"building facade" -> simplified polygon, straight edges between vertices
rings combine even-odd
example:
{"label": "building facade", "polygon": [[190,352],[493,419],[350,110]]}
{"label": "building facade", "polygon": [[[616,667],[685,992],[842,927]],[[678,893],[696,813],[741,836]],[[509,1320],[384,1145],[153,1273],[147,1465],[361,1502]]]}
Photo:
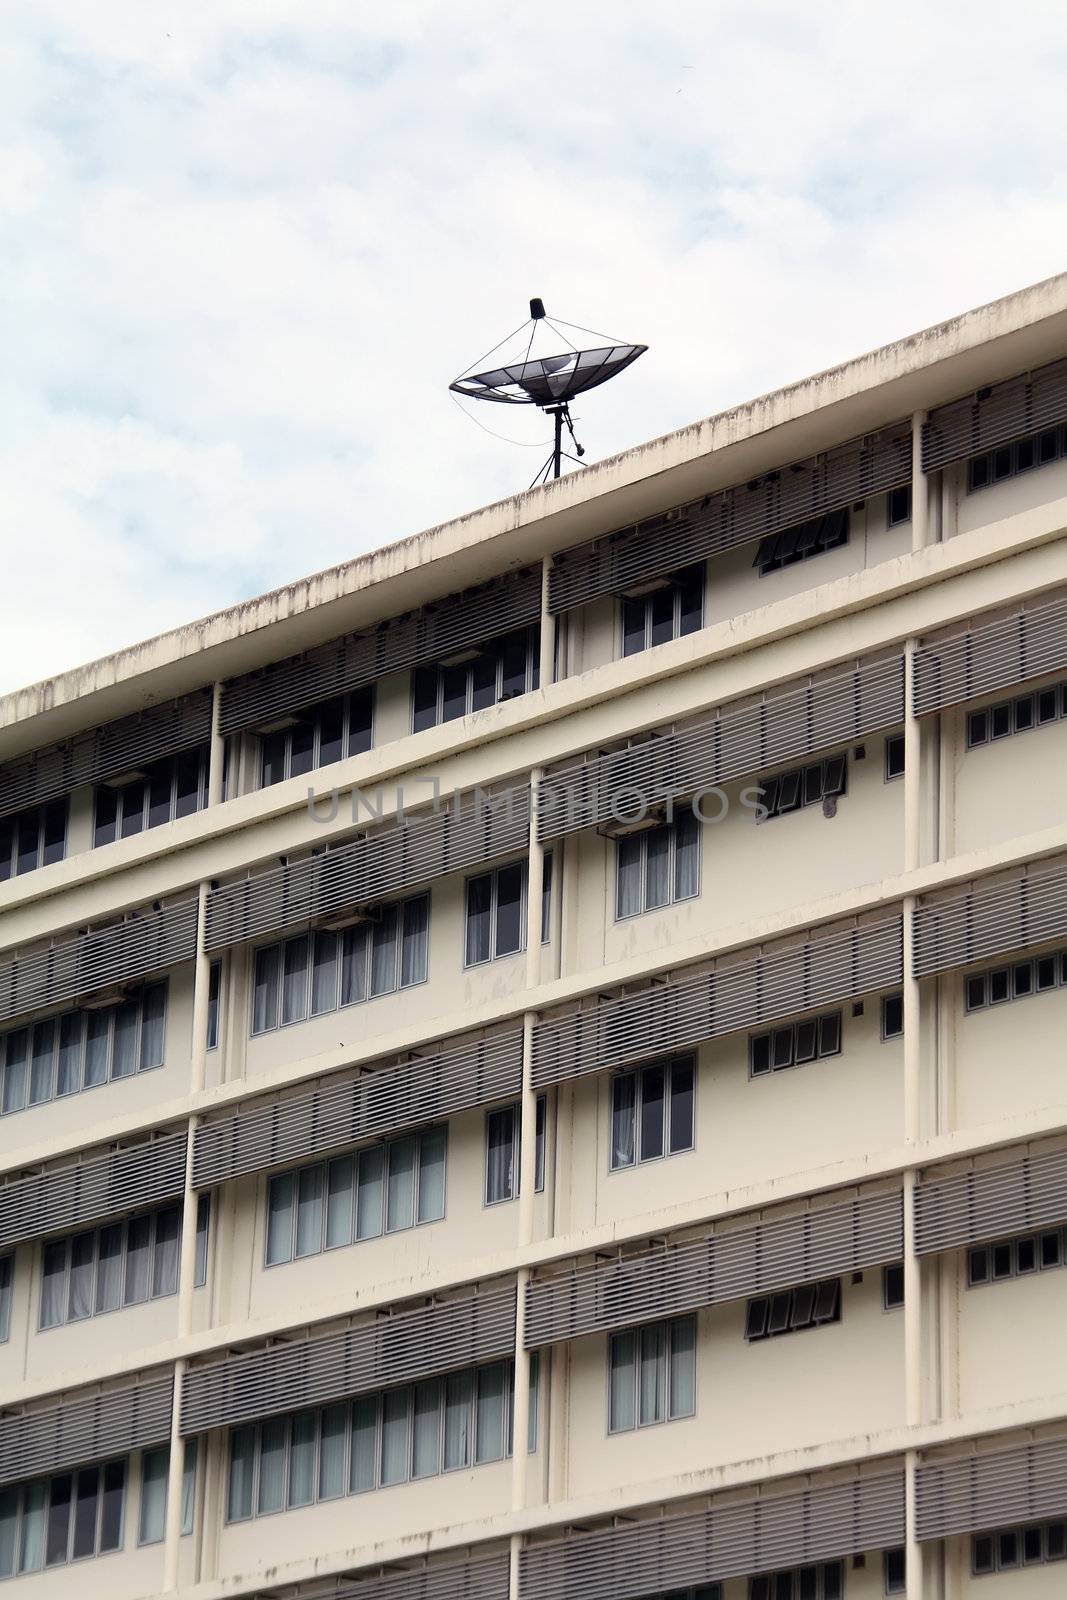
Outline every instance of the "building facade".
{"label": "building facade", "polygon": [[1067,1576],[1067,1048],[1067,277],[1061,277],[535,491],[12,696],[0,703],[0,1577],[29,1598],[87,1594],[376,1600],[863,1600],[894,1593],[954,1600],[1062,1594]]}

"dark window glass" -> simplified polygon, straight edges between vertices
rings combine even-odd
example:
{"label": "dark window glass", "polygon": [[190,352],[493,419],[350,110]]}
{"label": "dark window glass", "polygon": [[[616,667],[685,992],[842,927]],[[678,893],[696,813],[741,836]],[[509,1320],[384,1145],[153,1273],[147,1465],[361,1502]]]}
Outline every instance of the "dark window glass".
{"label": "dark window glass", "polygon": [[467,689],[468,669],[466,665],[441,668],[442,700],[441,719],[445,722],[459,718],[466,714],[467,706]]}
{"label": "dark window glass", "polygon": [[496,955],[501,956],[518,952],[522,946],[522,892],[524,872],[520,865],[500,869],[497,875],[497,906]]}
{"label": "dark window glass", "polygon": [[437,700],[438,678],[436,668],[423,666],[415,669],[413,677],[413,732],[422,731],[435,725],[437,720]]}
{"label": "dark window glass", "polygon": [[663,1154],[664,1144],[664,1101],[665,1091],[664,1068],[657,1064],[644,1069],[642,1075],[640,1125],[640,1160],[653,1159]]}
{"label": "dark window glass", "polygon": [[904,1304],[904,1268],[902,1263],[893,1263],[883,1268],[883,1305],[886,1310],[898,1308]]}
{"label": "dark window glass", "polygon": [[63,858],[65,851],[68,803],[67,798],[51,802],[45,807],[44,816],[43,864],[48,865]]}
{"label": "dark window glass", "polygon": [[646,647],[645,636],[645,600],[641,598],[626,598],[623,602],[623,655],[627,656],[640,652]]}
{"label": "dark window glass", "polygon": [[52,1565],[64,1562],[68,1559],[68,1551],[72,1490],[72,1478],[68,1472],[51,1478],[46,1538],[45,1565]]}
{"label": "dark window glass", "polygon": [[901,993],[883,996],[881,1004],[882,1018],[881,1030],[883,1039],[891,1039],[903,1034],[903,1001]]}
{"label": "dark window glass", "polygon": [[100,1551],[105,1552],[118,1549],[121,1543],[122,1515],[126,1473],[126,1462],[121,1460],[109,1463],[104,1467],[102,1506],[100,1526]]}

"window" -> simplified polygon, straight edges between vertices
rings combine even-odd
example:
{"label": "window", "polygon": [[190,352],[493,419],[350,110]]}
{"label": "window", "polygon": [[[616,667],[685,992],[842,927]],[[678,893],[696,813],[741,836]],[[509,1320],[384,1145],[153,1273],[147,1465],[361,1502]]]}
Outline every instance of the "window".
{"label": "window", "polygon": [[694,1057],[687,1056],[655,1063],[612,1077],[610,1168],[615,1171],[692,1149],[694,1145]]}
{"label": "window", "polygon": [[756,1576],[749,1579],[749,1600],[842,1600],[844,1592],[844,1568],[840,1560],[827,1563]]}
{"label": "window", "polygon": [[688,809],[677,815],[674,821],[627,835],[616,840],[616,872],[615,917],[620,920],[699,895],[700,849],[699,825],[693,812]]}
{"label": "window", "polygon": [[760,1076],[808,1063],[815,1060],[838,1055],[841,1051],[842,1013],[838,1011],[784,1025],[769,1032],[749,1037],[749,1077]]}
{"label": "window", "polygon": [[412,731],[418,732],[524,694],[538,687],[539,661],[538,629],[529,628],[493,640],[469,658],[451,663],[444,662],[416,667],[412,679]]}
{"label": "window", "polygon": [[752,563],[762,576],[844,545],[848,542],[850,517],[849,508],[843,508],[788,528],[761,540]]}
{"label": "window", "polygon": [[[485,1204],[490,1205],[517,1198],[519,1187],[519,1144],[521,1121],[521,1104],[516,1104],[490,1111],[486,1114],[486,1157]],[[540,1095],[536,1101],[535,1164],[535,1191],[539,1193],[544,1189],[545,1153],[546,1099]]]}
{"label": "window", "polygon": [[403,902],[382,907],[374,919],[337,932],[324,930],[260,948],[255,952],[252,1022],[253,1036],[425,982],[427,976],[429,895],[423,895]]}
{"label": "window", "polygon": [[[45,1241],[42,1250],[42,1276],[39,1327],[43,1330],[177,1293],[180,1257],[181,1206],[171,1205],[67,1237]],[[197,1206],[197,1287],[206,1282],[206,1255],[210,1196],[201,1195]],[[205,1276],[200,1276],[201,1258]]]}
{"label": "window", "polygon": [[885,1041],[903,1036],[903,994],[898,992],[881,997],[881,1039]]}
{"label": "window", "polygon": [[1067,1521],[1057,1520],[976,1535],[972,1539],[972,1574],[980,1575],[1067,1560]]}
{"label": "window", "polygon": [[[523,951],[526,947],[526,919],[527,863],[523,860],[468,879],[466,885],[466,903],[464,965],[470,967]],[[542,890],[541,943],[547,943],[550,936],[551,895],[552,889],[551,854],[545,854]]]}
{"label": "window", "polygon": [[10,1031],[0,1037],[0,1059],[3,1075],[0,1112],[8,1114],[161,1066],[164,1061],[167,983],[151,984],[111,1006],[71,1011]]}
{"label": "window", "polygon": [[68,799],[64,798],[0,819],[0,882],[63,859],[65,854],[68,811]]}
{"label": "window", "polygon": [[966,741],[968,750],[1067,718],[1067,683],[1064,683],[967,713]]}
{"label": "window", "polygon": [[760,781],[761,806],[766,812],[765,818],[757,811],[757,820],[765,821],[822,802],[826,797],[843,795],[847,790],[847,763],[845,755],[839,755]]}
{"label": "window", "polygon": [[442,1219],[445,1207],[446,1129],[440,1126],[327,1161],[276,1175],[268,1184],[266,1263],[270,1266]]}
{"label": "window", "polygon": [[5,1343],[9,1340],[13,1291],[14,1269],[14,1256],[9,1254],[0,1259],[0,1343]]}
{"label": "window", "polygon": [[968,460],[967,483],[968,492],[973,492],[1039,467],[1051,464],[1067,455],[1067,427],[1063,426],[1025,437]]}
{"label": "window", "polygon": [[1040,956],[969,976],[964,979],[965,1009],[970,1012],[1024,998],[1067,984],[1067,950]]}
{"label": "window", "polygon": [[628,656],[699,630],[703,624],[705,573],[703,565],[699,564],[676,574],[666,583],[647,594],[623,598],[621,622],[623,655]]}
{"label": "window", "polygon": [[883,1266],[882,1273],[883,1309],[888,1311],[902,1307],[904,1303],[904,1272],[903,1263],[898,1262]]}
{"label": "window", "polygon": [[1067,1261],[1067,1231],[1061,1228],[1018,1236],[968,1250],[968,1285],[972,1287],[1062,1267]]}
{"label": "window", "polygon": [[887,527],[891,528],[912,519],[912,486],[907,484],[888,491],[886,502]]}
{"label": "window", "polygon": [[903,1547],[896,1547],[883,1552],[883,1579],[884,1591],[886,1595],[902,1594],[906,1592],[906,1576],[905,1551]]}
{"label": "window", "polygon": [[886,737],[884,747],[884,779],[888,782],[903,776],[905,769],[905,740],[903,734],[894,734]]}
{"label": "window", "polygon": [[197,812],[206,804],[209,747],[205,745],[162,759],[121,784],[99,786],[96,791],[94,846],[100,846]]}
{"label": "window", "polygon": [[685,1316],[611,1334],[609,1353],[609,1432],[616,1433],[695,1415],[696,1351],[696,1317]]}
{"label": "window", "polygon": [[293,776],[303,774],[373,748],[373,688],[368,687],[308,708],[287,726],[261,735],[260,743],[260,787],[265,788]]}
{"label": "window", "polygon": [[209,1051],[217,1048],[219,1040],[219,1020],[222,964],[220,959],[210,963],[207,1026],[207,1047]]}
{"label": "window", "polygon": [[0,1578],[20,1575],[121,1549],[128,1461],[122,1458],[0,1489]]}
{"label": "window", "polygon": [[[418,1383],[231,1431],[227,1509],[228,1522],[400,1484],[507,1458],[512,1452],[514,1374],[510,1363],[498,1362]],[[530,1366],[530,1424],[528,1448],[535,1448],[539,1365],[534,1357]]]}
{"label": "window", "polygon": [[[161,1542],[165,1534],[169,1447],[164,1446],[144,1451],[142,1458],[138,1543],[142,1545]],[[181,1535],[190,1535],[193,1530],[198,1440],[194,1437],[185,1441],[183,1465]]]}
{"label": "window", "polygon": [[813,1284],[806,1284],[765,1297],[748,1301],[745,1338],[751,1342],[840,1321],[841,1301],[841,1288],[839,1279],[829,1279]]}

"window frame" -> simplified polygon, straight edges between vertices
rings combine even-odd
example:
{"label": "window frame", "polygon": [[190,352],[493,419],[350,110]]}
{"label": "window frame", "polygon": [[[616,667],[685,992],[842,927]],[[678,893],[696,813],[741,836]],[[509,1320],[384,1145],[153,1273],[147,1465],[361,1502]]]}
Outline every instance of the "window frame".
{"label": "window frame", "polygon": [[[40,1265],[35,1333],[41,1335],[174,1297],[180,1291],[182,1207],[180,1202],[169,1201],[161,1205],[132,1212],[120,1218],[43,1239],[38,1252]],[[146,1253],[147,1293],[134,1299],[126,1299],[127,1271],[130,1225],[144,1221],[150,1222]],[[84,1315],[70,1315],[74,1241],[87,1238],[93,1241],[90,1269],[91,1307]],[[101,1249],[102,1235],[116,1227],[121,1228],[120,1249],[115,1270],[120,1290],[119,1303],[109,1306],[99,1306]],[[65,1247],[61,1300],[64,1311],[58,1320],[45,1323],[45,1263],[48,1252],[60,1246]],[[164,1243],[159,1237],[159,1218],[176,1214],[178,1231],[175,1238],[174,1287],[155,1290],[157,1263],[165,1258],[159,1253]],[[198,1198],[196,1229],[196,1267],[194,1271],[194,1289],[206,1285],[207,1246],[210,1240],[211,1195],[203,1192]],[[203,1237],[206,1242],[202,1251],[200,1242]],[[199,1266],[203,1260],[203,1277]]]}
{"label": "window frame", "polygon": [[[419,733],[485,710],[535,691],[539,685],[540,649],[539,633],[533,624],[490,638],[465,662],[457,662],[456,667],[465,667],[464,710],[454,717],[444,718],[444,675],[449,669],[445,661],[422,662],[411,670],[409,686],[409,732]],[[520,636],[525,636],[526,660],[523,690],[504,696],[504,659],[507,647],[518,640]],[[474,668],[492,652],[494,659],[494,678],[493,699],[484,706],[474,707]],[[416,690],[420,675],[436,674],[433,721],[418,721]]]}
{"label": "window frame", "polygon": [[11,1249],[0,1256],[0,1345],[10,1341],[12,1311],[14,1296],[15,1268],[15,1250]]}
{"label": "window frame", "polygon": [[[761,797],[759,806],[753,815],[758,826],[824,804],[827,798],[838,800],[848,794],[849,763],[847,750],[758,779],[757,789]],[[819,794],[808,799],[808,775],[819,772]],[[782,805],[783,793],[788,790],[796,796],[788,804]],[[840,765],[839,773],[834,770]]]}
{"label": "window frame", "polygon": [[[904,1031],[903,1008],[903,991],[894,991],[880,997],[880,1038],[882,1042],[888,1042],[903,1037]],[[900,1022],[899,1027],[890,1028],[889,1011],[890,1006],[900,1007]]]}
{"label": "window frame", "polygon": [[[196,803],[192,809],[182,812],[180,816],[195,815],[207,807],[210,759],[210,744],[206,742],[175,751],[146,766],[142,775],[121,784],[101,782],[94,785],[92,849],[101,848],[178,820],[178,777],[179,763],[195,756],[198,764]],[[170,769],[168,815],[155,822],[151,821],[151,799],[153,782],[168,765]],[[142,788],[139,825],[124,832],[127,799],[137,787]],[[114,812],[110,820],[101,820],[101,795],[110,795],[114,802]]]}
{"label": "window frame", "polygon": [[903,1262],[893,1262],[883,1265],[881,1273],[882,1285],[882,1312],[889,1312],[904,1308],[904,1269]]}
{"label": "window frame", "polygon": [[[702,891],[702,868],[701,829],[699,821],[690,807],[679,809],[672,819],[614,840],[614,877],[613,916],[616,923],[623,922],[699,898]],[[667,899],[660,904],[648,905],[648,860],[649,842],[654,835],[662,837],[665,832],[668,838],[666,873],[668,890]],[[638,908],[632,911],[622,911],[622,859],[624,850],[635,842],[640,844],[640,856],[637,868],[640,891]],[[692,844],[695,862],[695,888],[686,892],[678,892],[679,830],[691,827],[693,831]]]}
{"label": "window frame", "polygon": [[[43,1014],[4,1029],[0,1034],[0,1118],[29,1111],[162,1068],[166,1065],[169,1000],[169,978],[145,982],[108,1007],[80,1006]],[[50,1093],[33,1099],[34,1037],[38,1030],[52,1029]],[[68,1018],[78,1018],[77,1062],[78,1082],[76,1087],[59,1092],[59,1076],[64,1027]],[[129,1050],[134,1064],[130,1072],[115,1072],[118,1017],[122,1008],[135,1002],[137,1006],[135,1035]],[[107,1019],[105,1074],[96,1082],[85,1083],[86,1070],[89,1065],[90,1019],[103,1017]],[[144,1062],[146,1001],[158,993],[161,997],[159,1060]],[[23,1092],[21,1103],[8,1105],[8,1041],[25,1037],[25,1054],[15,1065],[23,1068]]]}
{"label": "window frame", "polygon": [[[17,1498],[14,1512],[15,1530],[12,1571],[0,1576],[0,1582],[29,1576],[119,1553],[125,1548],[130,1479],[130,1456],[122,1455],[88,1462],[76,1467],[33,1477],[6,1486]],[[75,1553],[79,1478],[86,1473],[96,1473],[92,1548],[80,1554]],[[62,1557],[49,1559],[49,1538],[54,1484],[66,1480],[68,1487],[66,1542]],[[31,1491],[40,1491],[42,1526],[41,1561],[34,1565],[25,1565],[27,1501]],[[106,1478],[116,1468],[121,1468],[121,1497],[114,1543],[101,1547],[104,1534]]]}
{"label": "window frame", "polygon": [[[798,1332],[808,1331],[842,1322],[843,1308],[843,1285],[840,1276],[795,1285],[789,1288],[751,1297],[746,1302],[744,1339],[747,1344],[767,1343]],[[778,1308],[777,1315],[786,1317],[784,1323],[778,1327],[770,1326],[775,1313],[775,1302],[785,1299],[787,1306]],[[810,1293],[811,1305],[805,1311],[803,1299],[798,1305],[798,1296],[807,1297]],[[830,1300],[829,1307],[820,1312],[820,1300]],[[759,1315],[760,1307],[763,1311],[762,1319]]]}
{"label": "window frame", "polygon": [[[966,1287],[970,1289],[987,1287],[1022,1277],[1033,1277],[1067,1266],[1067,1227],[1043,1228],[1002,1237],[986,1243],[967,1246],[965,1250]],[[997,1271],[997,1252],[1008,1252],[1008,1271]],[[1021,1265],[1021,1247],[1027,1247],[1030,1257],[1030,1265]],[[984,1264],[982,1274],[975,1273],[980,1257]]]}
{"label": "window frame", "polygon": [[[609,1078],[608,1131],[609,1176],[633,1171],[642,1166],[696,1150],[698,1053],[694,1050],[640,1063],[633,1067],[611,1074]],[[662,1147],[659,1153],[646,1156],[640,1153],[643,1140],[643,1115],[646,1074],[663,1071]],[[671,1132],[675,1069],[688,1069],[690,1076],[690,1142],[672,1149]],[[615,1158],[615,1133],[616,1119],[620,1112],[616,1105],[617,1086],[630,1080],[634,1083],[631,1148],[634,1153],[629,1161],[617,1162]]]}
{"label": "window frame", "polygon": [[905,737],[903,733],[886,734],[884,741],[883,760],[883,781],[887,783],[896,782],[905,776]]}
{"label": "window frame", "polygon": [[[463,970],[472,971],[489,965],[498,960],[509,959],[527,952],[529,858],[521,858],[500,864],[486,871],[467,875],[464,880]],[[519,941],[518,949],[500,952],[496,949],[499,901],[499,875],[516,867],[520,868]],[[489,954],[470,959],[469,954],[472,886],[490,879],[489,926]],[[543,949],[551,942],[551,920],[553,881],[552,853],[550,849],[543,856],[541,933],[540,944]]]}
{"label": "window frame", "polygon": [[[674,642],[701,630],[705,625],[707,602],[707,562],[701,561],[679,569],[668,576],[666,580],[644,594],[619,596],[616,612],[617,659],[626,659],[658,646],[652,639],[654,624],[653,615],[656,596],[668,591],[671,595],[672,613],[670,638],[659,641],[660,644]],[[642,605],[644,610],[643,629],[643,643],[627,650],[627,641],[630,636],[626,619],[626,607]],[[695,590],[699,586],[700,600],[697,624],[683,627],[682,593],[690,586]]]}
{"label": "window frame", "polygon": [[[1067,425],[1060,424],[1021,435],[1004,444],[968,457],[966,464],[966,493],[970,495],[1055,463],[1067,456]],[[1010,456],[1006,471],[995,472],[996,458],[1006,453]],[[1027,445],[1032,450],[1032,460],[1020,465],[1020,456]]]}
{"label": "window frame", "polygon": [[908,483],[888,490],[886,494],[886,526],[887,530],[913,521],[912,496],[912,485]]}
{"label": "window frame", "polygon": [[852,511],[849,505],[802,520],[760,538],[751,566],[757,569],[761,579],[774,573],[850,544],[852,530]]}
{"label": "window frame", "polygon": [[[841,1009],[804,1016],[748,1035],[748,1080],[772,1078],[782,1072],[840,1056],[844,1053],[843,1027],[844,1017]],[[814,1027],[814,1052],[800,1059],[800,1031]],[[788,1060],[776,1064],[779,1036],[791,1035]],[[757,1048],[765,1042],[767,1047],[767,1065],[763,1068],[756,1065]],[[830,1037],[836,1030],[836,1042],[823,1047],[824,1030]]]}
{"label": "window frame", "polygon": [[[283,726],[257,734],[256,767],[259,791],[296,776],[303,776],[374,749],[377,711],[375,684],[371,683],[316,702],[297,713]],[[342,708],[342,753],[326,762],[321,759],[323,716],[339,704]],[[299,727],[312,726],[311,762],[294,772],[292,767],[293,735]],[[280,740],[284,743],[283,770],[279,777],[267,778],[268,746],[270,740]],[[367,702],[367,719],[355,725],[353,717],[354,703],[363,700]],[[353,729],[361,736],[365,733],[367,742],[356,749],[352,748]]]}
{"label": "window frame", "polygon": [[[506,1105],[487,1108],[483,1122],[483,1206],[488,1208],[511,1203],[518,1199],[520,1186],[521,1132],[521,1102],[515,1101]],[[511,1192],[494,1197],[489,1195],[489,1131],[491,1118],[507,1116],[511,1117]],[[544,1193],[547,1134],[547,1095],[541,1094],[536,1097],[535,1126],[535,1193]]]}
{"label": "window frame", "polygon": [[[1026,957],[1006,964],[963,973],[961,977],[964,1016],[985,1011],[1067,986],[1067,947]],[[1025,983],[1020,988],[1020,977],[1025,970],[1028,974]],[[1052,981],[1047,981],[1050,963],[1052,971]],[[981,998],[977,998],[980,986]],[[1000,987],[1004,991],[995,994]]]}
{"label": "window frame", "polygon": [[[694,1419],[698,1415],[699,1351],[699,1317],[697,1311],[609,1331],[606,1355],[606,1435],[609,1439],[678,1421]],[[661,1334],[664,1338],[664,1415],[641,1421],[641,1394],[642,1338],[646,1335]],[[616,1349],[623,1339],[634,1340],[633,1364],[633,1424],[615,1423],[613,1416],[613,1376],[616,1369]],[[675,1349],[676,1331],[686,1327],[691,1333],[691,1348],[689,1354],[692,1364],[692,1405],[690,1410],[674,1410],[674,1368],[677,1357]]]}
{"label": "window frame", "polygon": [[[70,825],[69,794],[10,813],[0,818],[0,882],[5,882],[66,859]],[[37,837],[33,864],[20,868],[23,853],[20,847],[22,831],[35,822]],[[55,839],[49,842],[49,826],[60,814],[62,818],[62,829],[57,851]]]}
{"label": "window frame", "polygon": [[[964,715],[964,742],[967,753],[994,745],[1021,734],[1050,726],[1067,719],[1067,680],[1058,680],[1003,700],[989,702],[976,708],[966,708]],[[1008,725],[997,731],[997,717]],[[1023,706],[1029,707],[1025,717],[1019,717]],[[1041,714],[1048,711],[1050,700],[1053,714]]]}

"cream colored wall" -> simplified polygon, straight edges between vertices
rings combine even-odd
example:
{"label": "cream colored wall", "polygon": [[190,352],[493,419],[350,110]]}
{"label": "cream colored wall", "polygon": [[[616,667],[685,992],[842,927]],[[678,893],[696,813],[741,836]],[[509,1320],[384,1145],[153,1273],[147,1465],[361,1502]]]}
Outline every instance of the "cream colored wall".
{"label": "cream colored wall", "polygon": [[608,1337],[595,1335],[575,1342],[571,1354],[566,1475],[568,1492],[619,1485],[635,1486],[646,1480],[896,1425],[903,1421],[903,1314],[882,1311],[880,1272],[867,1271],[861,1284],[842,1282],[842,1322],[752,1344],[744,1341],[745,1302],[716,1307],[699,1313],[696,1416],[613,1435],[607,1434]]}
{"label": "cream colored wall", "polygon": [[956,1043],[955,1054],[953,1127],[970,1128],[1064,1102],[1064,1040],[1067,1035],[1067,988],[1062,987],[969,1013],[964,1011],[964,977],[953,974],[954,1002],[952,1009]]}
{"label": "cream colored wall", "polygon": [[1063,1393],[1063,1331],[1067,1310],[1067,1268],[1050,1269],[1003,1281],[967,1288],[965,1254],[957,1257],[955,1302],[958,1308],[959,1391],[962,1414]]}
{"label": "cream colored wall", "polygon": [[945,1600],[1061,1600],[1067,1588],[1067,1564],[1060,1562],[977,1576],[971,1573],[971,1552],[969,1539],[958,1538],[946,1541],[946,1573]]}
{"label": "cream colored wall", "polygon": [[962,471],[960,477],[961,488],[957,506],[957,531],[963,533],[1067,496],[1067,461],[1061,460],[971,493],[966,492],[966,471]]}
{"label": "cream colored wall", "polygon": [[1001,693],[961,709],[951,717],[949,735],[953,769],[947,776],[953,787],[955,798],[953,831],[944,854],[965,853],[1023,834],[1050,827],[1063,818],[1065,810],[1062,781],[1067,772],[1067,718],[1051,723],[967,751],[965,730],[967,712],[1012,698]]}

